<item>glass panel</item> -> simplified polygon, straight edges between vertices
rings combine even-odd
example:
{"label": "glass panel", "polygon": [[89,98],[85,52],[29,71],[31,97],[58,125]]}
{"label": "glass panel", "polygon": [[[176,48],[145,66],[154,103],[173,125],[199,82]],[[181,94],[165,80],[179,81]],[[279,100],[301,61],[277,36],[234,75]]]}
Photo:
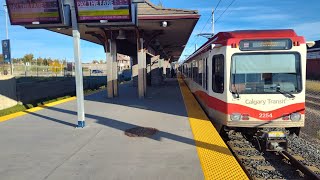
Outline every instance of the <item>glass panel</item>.
{"label": "glass panel", "polygon": [[256,54],[254,55],[236,55],[232,58],[233,60],[233,67],[236,68],[237,73],[241,74],[244,73],[258,73],[262,72],[267,73],[292,73],[296,72],[295,61],[296,61],[295,56],[295,54],[268,54],[270,55],[262,54]]}
{"label": "glass panel", "polygon": [[262,53],[260,54],[237,54],[232,57],[231,78],[231,91],[246,94],[259,94],[278,93],[279,90],[293,93],[300,92],[302,88],[301,81],[300,58],[299,53],[286,53],[280,54]]}

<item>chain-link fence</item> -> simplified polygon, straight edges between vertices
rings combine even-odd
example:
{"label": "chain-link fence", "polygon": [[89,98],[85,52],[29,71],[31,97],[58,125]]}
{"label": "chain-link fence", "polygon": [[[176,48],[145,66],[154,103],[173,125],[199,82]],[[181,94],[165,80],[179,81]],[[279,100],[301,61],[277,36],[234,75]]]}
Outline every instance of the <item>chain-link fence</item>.
{"label": "chain-link fence", "polygon": [[[13,75],[17,77],[68,77],[75,76],[75,71],[74,64],[60,64],[52,66],[39,65],[31,64],[14,64],[11,68],[10,64],[1,63],[3,64],[0,64],[0,75],[9,75],[11,74],[11,70],[13,66]],[[83,75],[86,76],[106,76],[107,74],[106,68],[106,64],[84,64],[83,67]]]}
{"label": "chain-link fence", "polygon": [[306,84],[306,116],[305,127],[301,130],[305,133],[313,137],[320,139],[320,90],[320,81],[310,80],[308,80]]}

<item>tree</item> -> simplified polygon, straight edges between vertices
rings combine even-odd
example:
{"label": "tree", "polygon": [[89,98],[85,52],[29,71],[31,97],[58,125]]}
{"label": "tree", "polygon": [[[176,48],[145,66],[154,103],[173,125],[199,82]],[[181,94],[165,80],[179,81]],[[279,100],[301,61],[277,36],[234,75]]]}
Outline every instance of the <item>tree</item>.
{"label": "tree", "polygon": [[98,64],[100,63],[96,60],[93,60],[92,63],[94,64]]}
{"label": "tree", "polygon": [[44,61],[44,59],[40,57],[38,58],[37,59],[37,63],[38,67],[39,65],[43,65]]}
{"label": "tree", "polygon": [[3,60],[3,56],[4,55],[0,54],[0,62],[1,62],[5,61]]}
{"label": "tree", "polygon": [[32,54],[26,54],[25,56],[24,54],[23,61],[24,63],[28,62],[31,63],[33,61],[34,57],[34,55]]}
{"label": "tree", "polygon": [[62,71],[63,66],[62,65],[59,61],[60,60],[55,60],[50,63],[50,67],[52,72],[57,75],[58,73]]}

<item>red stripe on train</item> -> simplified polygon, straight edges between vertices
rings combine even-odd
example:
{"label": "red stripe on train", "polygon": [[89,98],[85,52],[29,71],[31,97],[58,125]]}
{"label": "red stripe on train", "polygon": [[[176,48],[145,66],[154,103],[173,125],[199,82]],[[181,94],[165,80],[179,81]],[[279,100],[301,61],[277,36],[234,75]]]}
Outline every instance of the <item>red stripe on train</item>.
{"label": "red stripe on train", "polygon": [[[195,93],[198,98],[199,98],[209,107],[225,114],[238,113],[245,114],[249,114],[249,116],[260,120],[266,120],[266,121],[270,120],[274,120],[280,118],[284,115],[289,114],[296,112],[300,112],[301,114],[305,114],[305,103],[298,103],[290,105],[277,109],[270,111],[262,111],[248,107],[243,105],[228,103],[225,102],[213,97],[202,91],[196,91]],[[271,114],[272,112],[272,117],[269,117],[261,118],[261,113],[267,113]]]}

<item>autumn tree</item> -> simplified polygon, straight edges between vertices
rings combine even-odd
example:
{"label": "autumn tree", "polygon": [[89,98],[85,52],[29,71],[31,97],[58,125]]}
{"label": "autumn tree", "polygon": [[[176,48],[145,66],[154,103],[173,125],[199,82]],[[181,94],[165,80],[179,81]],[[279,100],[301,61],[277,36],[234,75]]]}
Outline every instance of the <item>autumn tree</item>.
{"label": "autumn tree", "polygon": [[34,55],[32,54],[26,54],[25,56],[24,54],[23,61],[24,63],[28,62],[31,63],[33,61],[34,57]]}
{"label": "autumn tree", "polygon": [[60,72],[62,71],[63,66],[60,62],[59,60],[55,60],[51,62],[50,65],[51,72],[52,72],[56,75]]}

